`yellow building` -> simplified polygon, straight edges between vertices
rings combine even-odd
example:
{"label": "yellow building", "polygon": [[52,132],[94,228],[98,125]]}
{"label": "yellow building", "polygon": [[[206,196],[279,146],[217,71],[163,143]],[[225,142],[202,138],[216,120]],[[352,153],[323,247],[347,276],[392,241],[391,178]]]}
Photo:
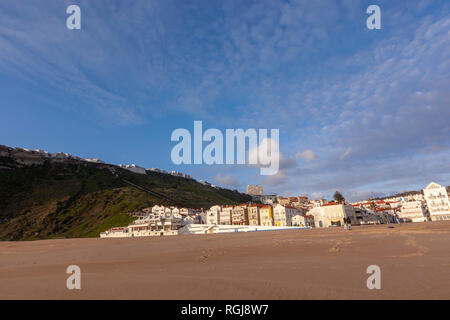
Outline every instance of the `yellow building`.
{"label": "yellow building", "polygon": [[272,206],[268,205],[263,205],[265,206],[260,207],[259,211],[260,217],[260,225],[265,226],[273,226],[273,217]]}

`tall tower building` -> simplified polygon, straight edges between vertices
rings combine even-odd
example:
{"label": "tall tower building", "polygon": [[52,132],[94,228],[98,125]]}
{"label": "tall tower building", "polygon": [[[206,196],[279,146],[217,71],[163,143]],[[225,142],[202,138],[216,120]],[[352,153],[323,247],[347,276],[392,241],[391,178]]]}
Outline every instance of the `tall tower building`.
{"label": "tall tower building", "polygon": [[260,185],[248,185],[247,188],[247,194],[252,195],[263,195],[263,187]]}

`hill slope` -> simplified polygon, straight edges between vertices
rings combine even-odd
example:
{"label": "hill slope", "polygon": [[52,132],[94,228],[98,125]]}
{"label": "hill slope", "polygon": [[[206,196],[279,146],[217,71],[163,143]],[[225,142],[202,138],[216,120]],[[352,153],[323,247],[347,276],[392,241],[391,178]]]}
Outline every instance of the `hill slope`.
{"label": "hill slope", "polygon": [[[79,161],[58,162],[47,160],[43,164],[23,165],[9,157],[0,157],[0,240],[28,240],[61,237],[97,237],[99,233],[113,226],[125,225],[132,220],[126,213],[158,204],[173,205],[181,207],[206,208],[214,204],[234,204],[250,201],[248,195],[225,189],[217,189],[200,184],[194,180],[153,172],[138,174],[111,165],[91,163]],[[151,191],[164,196],[162,199],[143,190]],[[116,171],[117,177],[111,173],[111,167]],[[125,182],[130,182],[142,188],[135,187]]]}

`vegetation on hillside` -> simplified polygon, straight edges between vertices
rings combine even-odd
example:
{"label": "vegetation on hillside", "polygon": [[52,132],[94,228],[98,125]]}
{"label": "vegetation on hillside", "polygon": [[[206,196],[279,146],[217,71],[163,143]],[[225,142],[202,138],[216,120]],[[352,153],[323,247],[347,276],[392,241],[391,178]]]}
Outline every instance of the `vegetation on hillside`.
{"label": "vegetation on hillside", "polygon": [[[46,162],[42,165],[20,166],[12,158],[0,158],[0,240],[23,240],[44,239],[60,237],[98,237],[99,233],[111,227],[126,225],[133,220],[127,213],[158,204],[197,208],[208,208],[214,204],[234,204],[250,201],[250,196],[229,190],[211,188],[193,180],[154,172],[142,175],[115,167],[118,178],[111,173],[109,165],[80,162],[68,163]],[[144,188],[163,195],[172,200],[163,200],[142,190],[126,184],[124,179]]]}

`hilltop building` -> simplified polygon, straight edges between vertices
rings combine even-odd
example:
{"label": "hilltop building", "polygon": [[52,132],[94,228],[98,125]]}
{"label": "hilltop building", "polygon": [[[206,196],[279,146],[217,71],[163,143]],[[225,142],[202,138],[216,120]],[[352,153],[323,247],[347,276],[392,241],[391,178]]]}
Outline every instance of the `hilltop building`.
{"label": "hilltop building", "polygon": [[103,164],[106,163],[101,160],[97,158],[85,158],[84,160],[87,162],[95,163],[99,163]]}
{"label": "hilltop building", "polygon": [[135,173],[142,174],[146,174],[146,169],[142,167],[138,166],[134,164],[128,165],[123,165],[121,164],[118,166],[124,169],[128,170]]}

